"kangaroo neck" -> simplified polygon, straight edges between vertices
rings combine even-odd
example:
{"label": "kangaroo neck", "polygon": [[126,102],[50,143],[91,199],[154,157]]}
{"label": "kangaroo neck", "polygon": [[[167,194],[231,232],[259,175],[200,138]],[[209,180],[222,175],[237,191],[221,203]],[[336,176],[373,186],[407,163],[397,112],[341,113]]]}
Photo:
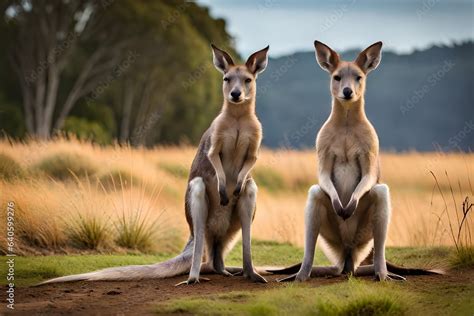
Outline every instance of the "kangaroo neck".
{"label": "kangaroo neck", "polygon": [[330,116],[330,121],[338,125],[343,125],[345,126],[354,124],[368,120],[366,118],[364,106],[365,102],[363,97],[358,100],[353,102],[342,102],[337,99],[333,98],[332,105],[332,110]]}
{"label": "kangaroo neck", "polygon": [[238,104],[232,103],[226,100],[224,102],[222,110],[222,113],[230,116],[237,119],[243,117],[255,115],[255,101],[256,100],[252,99]]}

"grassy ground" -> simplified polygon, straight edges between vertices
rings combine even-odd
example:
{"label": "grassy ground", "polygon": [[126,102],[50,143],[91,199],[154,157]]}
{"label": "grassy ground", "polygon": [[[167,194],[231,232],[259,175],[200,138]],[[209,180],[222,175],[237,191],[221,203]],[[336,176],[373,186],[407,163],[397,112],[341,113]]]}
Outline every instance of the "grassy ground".
{"label": "grassy ground", "polygon": [[[15,258],[15,270],[16,278],[15,282],[17,286],[25,286],[32,285],[44,280],[51,278],[65,275],[81,273],[104,268],[115,266],[156,263],[173,257],[175,254],[166,253],[166,254],[147,255],[131,254],[121,254],[101,255],[97,254],[85,255],[62,255],[40,256],[19,256]],[[303,250],[292,246],[288,244],[279,244],[274,242],[254,241],[253,246],[254,252],[253,256],[256,265],[284,265],[297,262],[303,257]],[[242,263],[241,246],[239,242],[228,256],[226,262],[227,265],[241,266]],[[6,284],[5,269],[0,269],[0,285]],[[316,260],[322,263],[328,262],[320,250],[318,251]],[[7,257],[0,257],[3,262]]]}
{"label": "grassy ground", "polygon": [[409,282],[401,283],[377,283],[352,278],[345,282],[322,286],[317,286],[306,284],[288,284],[276,289],[257,292],[231,292],[227,294],[181,299],[158,305],[155,310],[158,314],[165,313],[220,315],[228,314],[235,315],[405,315],[472,315],[474,304],[472,300],[474,293],[474,287],[472,283],[449,285],[442,283],[436,286],[430,286],[429,290],[421,288]]}
{"label": "grassy ground", "polygon": [[[156,305],[154,310],[159,313],[198,314],[277,315],[381,315],[418,314],[471,315],[474,310],[472,274],[473,266],[455,272],[455,275],[466,271],[468,277],[460,282],[444,281],[443,277],[433,278],[428,281],[429,285],[411,280],[404,282],[393,282],[375,283],[368,279],[354,279],[321,285],[316,281],[309,284],[286,284],[270,289],[255,291],[228,291],[224,294],[217,294],[179,298]],[[93,255],[17,257],[15,268],[17,287],[31,285],[48,278],[75,273],[79,273],[111,266],[152,263],[170,258],[173,254],[159,255]],[[447,267],[454,252],[453,248],[387,248],[387,256],[390,261],[408,266],[427,267]],[[286,244],[279,244],[274,242],[254,241],[253,248],[255,265],[286,265],[298,262],[302,256],[302,249]],[[241,265],[241,248],[239,243],[230,254],[226,263],[230,265]],[[319,264],[328,264],[323,254],[318,249],[315,261]],[[1,278],[3,285],[5,278],[3,274]]]}
{"label": "grassy ground", "polygon": [[398,289],[394,291],[395,286],[388,284],[374,286],[366,282],[350,279],[349,282],[340,283],[317,288],[296,284],[290,284],[278,289],[274,289],[257,293],[243,292],[237,292],[219,295],[216,297],[179,300],[156,307],[158,313],[174,313],[178,312],[202,314],[208,314],[211,309],[213,314],[225,314],[272,315],[319,315],[357,315],[402,314],[406,309],[404,302],[408,296]]}
{"label": "grassy ground", "polygon": [[[455,274],[470,271],[465,281],[460,283],[444,280],[442,276],[421,284],[417,282],[391,282],[375,283],[369,279],[354,278],[333,284],[320,286],[312,284],[285,284],[280,287],[263,291],[237,291],[218,295],[198,296],[174,300],[156,305],[155,311],[159,314],[164,313],[216,315],[388,315],[471,315],[474,310],[472,272],[472,263],[470,268],[454,272]],[[387,248],[387,257],[392,262],[407,266],[432,268],[434,267],[448,269],[455,250],[444,247],[431,248],[411,247],[409,248]],[[277,264],[288,264],[298,262],[302,253],[301,249],[286,245],[258,241],[255,245],[255,261],[259,264],[265,264],[265,258]],[[322,253],[318,250],[315,260],[319,264],[328,264]],[[238,264],[240,257],[234,250],[231,257]]]}
{"label": "grassy ground", "polygon": [[[22,286],[33,285],[43,280],[64,275],[75,274],[115,266],[156,263],[172,257],[176,254],[164,253],[151,255],[131,254],[108,254],[71,255],[31,256],[19,256],[15,258],[16,286]],[[448,267],[452,253],[449,247],[433,248],[409,247],[411,248],[387,248],[387,256],[390,261],[398,264],[402,263],[413,266],[436,267]],[[255,266],[283,266],[299,262],[303,256],[303,250],[292,245],[266,241],[253,241],[253,255]],[[239,242],[231,252],[226,259],[226,265],[240,266],[242,262],[241,246]],[[330,263],[321,251],[317,249],[315,260],[317,264],[324,265]],[[0,285],[6,284],[5,277],[6,270],[0,268]],[[3,262],[7,257],[0,257]]]}
{"label": "grassy ground", "polygon": [[[171,258],[175,254],[164,253],[151,255],[131,254],[109,254],[73,255],[29,256],[19,256],[15,258],[15,272],[17,276],[16,285],[21,286],[31,285],[46,279],[60,276],[85,272],[93,270],[115,266],[138,264],[150,264]],[[387,248],[387,256],[390,261],[399,264],[405,264],[415,266],[438,267],[449,267],[450,259],[453,251],[446,247],[432,248],[411,247],[401,248]],[[303,255],[303,250],[288,244],[283,244],[267,241],[253,241],[253,256],[256,266],[263,266],[267,265],[282,266],[292,264],[300,261]],[[225,260],[227,265],[241,265],[242,260],[241,247],[239,242]],[[315,260],[318,264],[328,264],[329,262],[321,251],[317,249]],[[5,276],[6,270],[1,269],[0,274],[0,284],[5,284]],[[2,260],[7,259],[3,255]]]}

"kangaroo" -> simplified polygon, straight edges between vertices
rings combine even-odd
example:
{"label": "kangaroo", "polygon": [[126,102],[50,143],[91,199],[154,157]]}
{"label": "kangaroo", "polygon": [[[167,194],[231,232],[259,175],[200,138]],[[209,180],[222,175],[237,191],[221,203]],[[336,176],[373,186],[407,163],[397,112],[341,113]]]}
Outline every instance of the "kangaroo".
{"label": "kangaroo", "polygon": [[[378,281],[395,279],[404,281],[404,277],[394,273],[417,274],[429,274],[437,272],[419,269],[407,269],[386,263],[385,252],[385,245],[391,213],[389,186],[379,182],[379,141],[376,131],[366,116],[364,108],[364,99],[367,75],[379,66],[381,59],[382,42],[377,42],[364,50],[351,62],[341,60],[338,54],[325,44],[315,40],[316,59],[321,68],[331,75],[330,89],[332,97],[332,112],[317,135],[316,147],[319,164],[319,185],[314,185],[309,189],[305,211],[305,247],[303,263],[281,270],[270,270],[274,273],[294,274],[278,281],[304,281],[313,276],[337,276],[347,272],[356,276],[373,275]],[[313,267],[315,247],[318,236],[323,240],[322,249],[334,265],[329,267]],[[373,248],[373,264],[360,266],[361,262],[368,256]]]}
{"label": "kangaroo", "polygon": [[[256,161],[262,137],[261,125],[255,113],[256,85],[257,75],[265,70],[268,60],[269,46],[252,54],[244,65],[236,65],[229,54],[211,44],[214,65],[223,75],[223,93],[224,99],[222,109],[209,128],[203,135],[191,167],[185,198],[185,212],[190,231],[189,240],[181,254],[170,260],[158,264],[109,268],[93,272],[56,278],[42,283],[50,283],[85,280],[89,281],[106,280],[134,280],[148,278],[164,278],[189,273],[188,279],[176,285],[200,283],[200,273],[215,273],[227,276],[240,274],[255,282],[267,282],[253,267],[251,251],[251,226],[256,210],[257,185],[251,177],[250,172]],[[243,268],[224,267],[224,257],[233,246],[240,228],[242,232]]]}

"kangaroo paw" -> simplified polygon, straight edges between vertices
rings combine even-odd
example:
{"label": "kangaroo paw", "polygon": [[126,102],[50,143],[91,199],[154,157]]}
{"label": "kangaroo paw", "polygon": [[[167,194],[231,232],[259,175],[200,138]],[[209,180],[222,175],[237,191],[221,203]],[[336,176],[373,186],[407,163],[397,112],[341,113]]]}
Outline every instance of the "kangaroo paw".
{"label": "kangaroo paw", "polygon": [[290,276],[278,279],[277,278],[277,282],[292,282],[296,280],[296,278],[297,274],[292,274],[294,275],[290,275]]}
{"label": "kangaroo paw", "polygon": [[229,203],[229,199],[227,195],[226,190],[224,186],[221,186],[219,189],[220,200],[220,204],[223,206],[225,206]]}
{"label": "kangaroo paw", "polygon": [[388,272],[387,280],[388,278],[388,280],[401,281],[406,281],[406,278],[400,275],[395,274],[390,272]]}
{"label": "kangaroo paw", "polygon": [[243,273],[243,268],[239,267],[226,267],[225,270],[233,275],[242,275]]}
{"label": "kangaroo paw", "polygon": [[376,271],[374,280],[378,282],[383,281],[406,281],[406,278],[402,276],[389,272],[377,272]]}
{"label": "kangaroo paw", "polygon": [[255,272],[254,272],[247,276],[246,276],[247,278],[256,283],[268,283],[266,279],[259,274]]}
{"label": "kangaroo paw", "polygon": [[210,279],[201,277],[202,278],[190,278],[187,280],[181,282],[175,285],[175,286],[188,285],[192,285],[200,283],[200,281],[210,281]]}
{"label": "kangaroo paw", "polygon": [[219,271],[217,271],[218,274],[229,277],[230,277],[235,275],[231,273],[224,269],[225,270]]}

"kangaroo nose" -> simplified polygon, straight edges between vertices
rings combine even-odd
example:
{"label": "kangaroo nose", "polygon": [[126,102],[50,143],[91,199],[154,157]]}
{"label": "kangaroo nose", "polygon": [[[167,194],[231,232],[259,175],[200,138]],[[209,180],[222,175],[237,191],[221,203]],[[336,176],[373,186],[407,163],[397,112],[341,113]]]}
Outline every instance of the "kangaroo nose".
{"label": "kangaroo nose", "polygon": [[345,98],[346,99],[350,99],[352,97],[352,93],[353,93],[351,89],[347,87],[343,89],[343,94]]}
{"label": "kangaroo nose", "polygon": [[241,92],[239,91],[232,91],[231,94],[232,98],[236,100],[239,100],[237,99],[241,96]]}

